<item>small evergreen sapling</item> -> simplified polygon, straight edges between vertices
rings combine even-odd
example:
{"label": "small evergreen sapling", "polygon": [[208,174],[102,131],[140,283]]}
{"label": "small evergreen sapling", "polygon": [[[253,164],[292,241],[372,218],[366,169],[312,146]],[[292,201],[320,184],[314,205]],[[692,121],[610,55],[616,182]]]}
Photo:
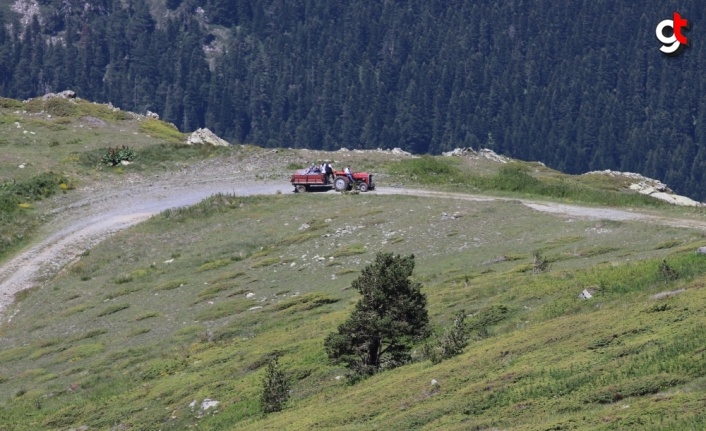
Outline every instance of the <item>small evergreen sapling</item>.
{"label": "small evergreen sapling", "polygon": [[280,411],[283,409],[290,396],[290,381],[283,371],[279,368],[278,357],[277,355],[268,362],[265,375],[263,379],[263,391],[261,397],[261,409],[264,414]]}
{"label": "small evergreen sapling", "polygon": [[438,338],[436,346],[427,349],[427,355],[434,364],[438,363],[446,359],[459,355],[468,344],[469,336],[469,332],[465,321],[466,315],[464,309],[455,314],[454,319],[451,326],[447,327],[442,335]]}

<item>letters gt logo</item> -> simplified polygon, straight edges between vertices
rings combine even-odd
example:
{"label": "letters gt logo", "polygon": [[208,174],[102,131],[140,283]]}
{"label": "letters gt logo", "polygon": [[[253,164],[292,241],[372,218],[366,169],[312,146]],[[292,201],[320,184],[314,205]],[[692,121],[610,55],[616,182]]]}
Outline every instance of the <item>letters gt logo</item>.
{"label": "letters gt logo", "polygon": [[[673,14],[673,19],[662,20],[656,27],[656,34],[657,38],[663,45],[660,49],[661,52],[668,55],[676,55],[680,53],[684,47],[689,46],[689,39],[683,35],[682,31],[689,28],[689,21],[681,17],[679,13],[675,11]],[[672,34],[670,35],[665,35],[665,29],[670,29]]]}

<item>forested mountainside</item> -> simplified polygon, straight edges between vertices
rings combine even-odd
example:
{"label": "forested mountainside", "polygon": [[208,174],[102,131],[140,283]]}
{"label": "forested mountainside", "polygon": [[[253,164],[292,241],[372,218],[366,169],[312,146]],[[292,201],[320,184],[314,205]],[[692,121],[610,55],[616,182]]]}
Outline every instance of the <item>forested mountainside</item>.
{"label": "forested mountainside", "polygon": [[[228,140],[262,145],[320,149],[398,147],[418,153],[438,153],[461,146],[488,147],[516,158],[541,161],[569,173],[600,169],[634,170],[667,183],[678,192],[703,200],[706,196],[706,98],[706,35],[698,30],[706,24],[703,5],[698,1],[667,2],[654,0],[507,1],[391,0],[333,2],[322,0],[82,0],[3,0],[0,36],[0,93],[5,96],[25,98],[72,88],[81,97],[139,112],[154,111],[186,132],[205,125]],[[692,24],[691,47],[675,58],[660,54],[654,28],[661,20],[671,18],[675,8]]]}

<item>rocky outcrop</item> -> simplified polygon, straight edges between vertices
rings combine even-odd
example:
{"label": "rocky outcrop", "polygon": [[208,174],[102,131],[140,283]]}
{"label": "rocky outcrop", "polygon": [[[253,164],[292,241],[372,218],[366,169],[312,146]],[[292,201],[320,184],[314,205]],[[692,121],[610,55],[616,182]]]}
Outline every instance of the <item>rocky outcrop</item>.
{"label": "rocky outcrop", "polygon": [[42,95],[42,100],[48,100],[54,98],[74,99],[76,98],[76,94],[74,91],[70,90],[65,90],[59,93],[48,93],[43,96]]}
{"label": "rocky outcrop", "polygon": [[371,153],[377,153],[390,154],[400,156],[411,157],[415,157],[410,153],[401,149],[402,148],[386,149],[378,148],[374,150],[362,150],[358,149],[350,150],[345,147],[343,147],[336,151],[340,153],[352,152],[360,154]]}
{"label": "rocky outcrop", "polygon": [[665,184],[658,180],[647,177],[637,173],[607,170],[603,171],[595,171],[589,172],[583,175],[607,175],[613,177],[625,177],[636,181],[629,186],[629,189],[637,192],[675,205],[682,206],[700,207],[705,205],[704,204],[683,196],[676,194]]}
{"label": "rocky outcrop", "polygon": [[465,148],[457,148],[452,151],[442,153],[443,156],[453,156],[464,157],[474,159],[486,159],[500,163],[507,163],[510,159],[506,157],[499,155],[492,150],[488,149],[481,149],[477,151],[469,147]]}
{"label": "rocky outcrop", "polygon": [[229,146],[229,143],[212,132],[207,128],[198,129],[191,134],[188,139],[187,142],[188,145],[203,145],[205,144],[217,146]]}

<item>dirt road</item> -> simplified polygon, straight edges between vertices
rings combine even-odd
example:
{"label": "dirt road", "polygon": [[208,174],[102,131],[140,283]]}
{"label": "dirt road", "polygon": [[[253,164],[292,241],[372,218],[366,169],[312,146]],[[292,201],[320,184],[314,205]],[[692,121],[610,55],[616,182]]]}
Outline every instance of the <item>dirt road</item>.
{"label": "dirt road", "polygon": [[[78,257],[83,252],[116,232],[137,224],[167,209],[192,205],[216,193],[229,193],[239,195],[274,194],[278,192],[291,193],[292,188],[285,179],[278,181],[259,181],[251,174],[226,176],[222,175],[210,175],[207,179],[187,180],[190,176],[174,174],[148,178],[135,177],[124,180],[119,186],[120,193],[118,197],[112,192],[116,189],[115,185],[87,188],[58,199],[51,214],[53,218],[37,236],[38,241],[0,266],[0,317],[11,302],[17,292],[40,285]],[[476,201],[511,200],[519,201],[537,211],[578,218],[616,220],[621,221],[634,220],[673,226],[706,230],[706,222],[682,219],[662,218],[634,211],[600,208],[463,194],[412,189],[379,187],[374,193],[421,196]]]}

